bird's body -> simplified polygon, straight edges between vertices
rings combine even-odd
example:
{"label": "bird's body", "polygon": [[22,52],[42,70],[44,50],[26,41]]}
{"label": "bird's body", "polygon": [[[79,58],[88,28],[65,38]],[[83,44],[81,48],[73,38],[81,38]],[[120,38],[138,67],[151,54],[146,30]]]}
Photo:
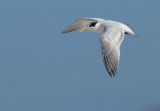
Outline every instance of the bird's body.
{"label": "bird's body", "polygon": [[115,76],[118,67],[120,55],[120,49],[119,49],[122,42],[124,38],[124,34],[127,34],[135,36],[134,32],[126,25],[122,23],[110,20],[106,20],[98,18],[86,18],[84,19],[78,20],[71,25],[63,31],[61,32],[64,33],[68,33],[75,30],[83,28],[80,32],[82,32],[86,30],[93,32],[100,33],[102,33],[102,37],[100,38],[102,51],[102,54],[105,67],[110,76]]}

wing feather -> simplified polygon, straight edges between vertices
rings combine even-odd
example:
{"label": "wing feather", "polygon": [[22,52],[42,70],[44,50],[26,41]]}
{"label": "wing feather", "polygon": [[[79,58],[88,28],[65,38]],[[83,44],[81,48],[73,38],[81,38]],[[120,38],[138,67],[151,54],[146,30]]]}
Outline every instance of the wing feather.
{"label": "wing feather", "polygon": [[120,52],[119,48],[124,38],[124,31],[117,28],[109,28],[102,34],[101,41],[102,55],[105,67],[107,71],[112,78],[113,75],[114,77],[117,72],[119,61],[120,56]]}
{"label": "wing feather", "polygon": [[96,21],[97,23],[97,20],[93,19],[85,18],[87,19],[78,20],[76,21],[71,25],[62,31],[62,33],[68,33],[76,30],[79,29],[83,28],[89,24]]}

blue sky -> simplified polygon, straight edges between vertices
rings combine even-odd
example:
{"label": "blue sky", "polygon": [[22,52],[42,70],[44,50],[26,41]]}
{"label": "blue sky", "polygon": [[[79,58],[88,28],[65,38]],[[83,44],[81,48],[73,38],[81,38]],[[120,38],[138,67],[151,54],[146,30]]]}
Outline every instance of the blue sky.
{"label": "blue sky", "polygon": [[[5,0],[0,0],[0,110],[3,111],[128,111],[142,111],[160,106],[160,81],[159,64],[160,60],[159,43],[160,39],[159,35],[160,17],[160,1],[148,0],[100,0],[98,1],[84,0]],[[144,39],[140,39],[126,35],[121,47],[121,56],[117,77],[109,77],[104,67],[101,53],[100,40],[101,34],[87,32],[80,33],[76,31],[68,34],[61,34],[61,31],[73,22],[84,17],[98,17],[117,21],[130,24],[130,26],[136,34],[144,37]]]}

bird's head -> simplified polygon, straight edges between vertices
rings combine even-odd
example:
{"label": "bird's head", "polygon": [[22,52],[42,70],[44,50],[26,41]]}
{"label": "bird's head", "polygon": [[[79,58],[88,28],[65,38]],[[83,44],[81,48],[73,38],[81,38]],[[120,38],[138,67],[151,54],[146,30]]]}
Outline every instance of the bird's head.
{"label": "bird's head", "polygon": [[102,33],[103,33],[104,28],[103,27],[99,22],[92,22],[89,24],[80,31],[78,32],[82,32],[87,30],[91,32]]}

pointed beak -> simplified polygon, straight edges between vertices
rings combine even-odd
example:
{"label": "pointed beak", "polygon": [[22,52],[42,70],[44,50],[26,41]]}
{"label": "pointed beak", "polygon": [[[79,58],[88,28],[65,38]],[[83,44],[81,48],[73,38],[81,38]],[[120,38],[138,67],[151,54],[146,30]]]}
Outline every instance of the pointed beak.
{"label": "pointed beak", "polygon": [[84,28],[80,31],[78,32],[82,32],[88,30],[88,28]]}

